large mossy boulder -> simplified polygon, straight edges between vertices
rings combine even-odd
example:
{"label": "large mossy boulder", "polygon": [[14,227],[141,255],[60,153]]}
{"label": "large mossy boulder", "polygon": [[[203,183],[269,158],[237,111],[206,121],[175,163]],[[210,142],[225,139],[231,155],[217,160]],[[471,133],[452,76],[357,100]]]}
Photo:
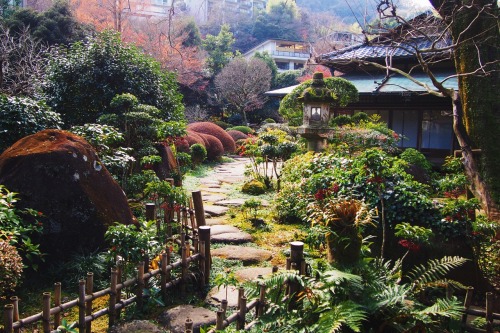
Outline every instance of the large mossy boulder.
{"label": "large mossy boulder", "polygon": [[11,191],[19,193],[20,200],[18,204],[19,208],[32,208],[43,213],[43,235],[41,239],[41,248],[43,252],[48,253],[51,259],[62,259],[77,251],[91,251],[104,246],[104,233],[112,223],[132,224],[137,222],[130,209],[123,191],[100,161],[94,149],[83,138],[62,130],[45,130],[23,138],[0,155],[0,184],[4,185]]}

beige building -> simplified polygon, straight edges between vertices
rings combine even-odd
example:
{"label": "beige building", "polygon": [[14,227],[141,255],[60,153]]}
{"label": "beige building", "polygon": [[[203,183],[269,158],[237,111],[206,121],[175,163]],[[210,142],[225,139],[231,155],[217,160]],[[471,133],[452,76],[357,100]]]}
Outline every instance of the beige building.
{"label": "beige building", "polygon": [[274,40],[267,40],[243,54],[245,58],[249,59],[257,52],[261,53],[266,52],[273,58],[280,72],[283,72],[289,70],[296,70],[303,69],[310,57],[310,48],[307,43],[301,42],[281,40],[272,39]]}

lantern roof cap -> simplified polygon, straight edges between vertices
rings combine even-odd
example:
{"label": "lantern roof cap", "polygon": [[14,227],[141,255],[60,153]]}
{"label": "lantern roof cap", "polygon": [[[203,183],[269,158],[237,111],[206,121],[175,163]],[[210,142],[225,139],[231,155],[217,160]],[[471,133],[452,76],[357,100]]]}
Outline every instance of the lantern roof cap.
{"label": "lantern roof cap", "polygon": [[337,96],[332,90],[327,88],[323,77],[323,73],[319,72],[314,72],[312,82],[310,87],[306,88],[298,98],[304,102],[327,102],[329,103],[337,100]]}

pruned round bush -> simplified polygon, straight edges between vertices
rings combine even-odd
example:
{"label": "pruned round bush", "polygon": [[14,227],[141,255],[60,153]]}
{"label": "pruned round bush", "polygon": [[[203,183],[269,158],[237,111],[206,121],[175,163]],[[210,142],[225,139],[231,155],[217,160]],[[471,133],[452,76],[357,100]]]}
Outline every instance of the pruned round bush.
{"label": "pruned round bush", "polygon": [[227,129],[228,131],[231,130],[236,130],[248,135],[249,134],[253,134],[254,132],[255,131],[251,128],[250,127],[241,125],[242,126],[235,126]]}
{"label": "pruned round bush", "polygon": [[264,119],[263,123],[275,123],[277,122],[273,119],[271,118],[267,118],[265,119]]}
{"label": "pruned round bush", "polygon": [[191,159],[192,163],[196,165],[202,163],[207,157],[207,151],[205,147],[201,144],[197,143],[198,144],[194,144],[190,147],[190,151]]}
{"label": "pruned round bush", "polygon": [[5,241],[1,241],[0,244],[0,297],[5,296],[6,292],[13,291],[20,281],[23,268],[22,258],[20,256],[16,248]]}
{"label": "pruned round bush", "polygon": [[242,186],[242,192],[247,194],[256,195],[264,194],[266,192],[266,188],[265,184],[259,181],[254,179],[246,183]]}
{"label": "pruned round bush", "polygon": [[207,155],[207,159],[213,161],[219,160],[220,158],[224,153],[224,148],[220,140],[216,137],[209,134],[200,133],[200,136],[205,139],[207,143],[206,147]]}
{"label": "pruned round bush", "polygon": [[206,147],[208,143],[199,133],[193,131],[189,131],[188,129],[187,134],[185,137],[188,142],[190,146],[197,143],[202,145]]}
{"label": "pruned round bush", "polygon": [[243,140],[248,138],[248,135],[240,131],[234,130],[228,130],[227,132],[233,139],[236,143],[239,140]]}
{"label": "pruned round bush", "polygon": [[223,121],[217,120],[219,121],[214,121],[214,124],[218,125],[220,127],[225,130],[231,126],[232,125],[228,123]]}
{"label": "pruned round bush", "polygon": [[200,122],[196,123],[192,123],[187,126],[189,130],[214,136],[215,137],[220,140],[226,153],[231,153],[235,152],[236,148],[235,143],[233,139],[225,130],[213,123],[209,122]]}
{"label": "pruned round bush", "polygon": [[188,153],[189,153],[190,145],[188,141],[185,137],[179,137],[175,139],[174,144],[176,148],[177,152]]}

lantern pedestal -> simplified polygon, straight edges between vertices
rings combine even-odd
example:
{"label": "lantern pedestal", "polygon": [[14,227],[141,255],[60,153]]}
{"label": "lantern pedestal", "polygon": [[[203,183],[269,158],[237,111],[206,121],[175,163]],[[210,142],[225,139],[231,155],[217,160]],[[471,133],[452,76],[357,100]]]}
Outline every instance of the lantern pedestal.
{"label": "lantern pedestal", "polygon": [[326,145],[326,140],[329,132],[334,129],[328,128],[315,128],[302,126],[298,128],[298,132],[301,136],[307,140],[308,144],[308,151],[312,151],[319,152],[323,151]]}

